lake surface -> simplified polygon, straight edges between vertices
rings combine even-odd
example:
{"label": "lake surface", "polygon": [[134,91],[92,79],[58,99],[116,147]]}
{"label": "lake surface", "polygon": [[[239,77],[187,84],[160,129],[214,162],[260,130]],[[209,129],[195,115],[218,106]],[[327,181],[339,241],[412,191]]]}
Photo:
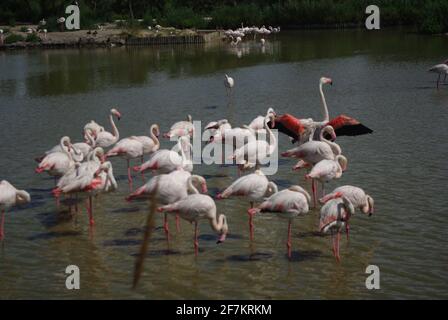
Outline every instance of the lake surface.
{"label": "lake surface", "polygon": [[[412,35],[403,31],[352,31],[331,31],[283,32],[269,39],[265,48],[252,41],[246,41],[237,49],[224,44],[212,45],[145,48],[0,52],[0,177],[31,193],[33,203],[6,214],[6,238],[0,245],[0,299],[80,298],[213,299],[377,299],[448,298],[447,192],[448,160],[448,86],[435,90],[436,75],[425,72],[429,67],[446,59],[448,52],[448,37]],[[272,106],[279,113],[290,113],[299,117],[322,118],[317,82],[321,76],[332,77],[334,85],[324,88],[331,116],[346,113],[374,130],[375,134],[337,139],[349,161],[349,167],[340,180],[332,182],[325,188],[329,191],[339,185],[352,184],[364,188],[375,200],[375,213],[371,218],[359,213],[352,218],[350,244],[343,238],[341,245],[341,263],[337,265],[331,251],[330,238],[317,233],[318,211],[314,209],[306,216],[295,219],[293,229],[293,258],[288,260],[285,246],[287,222],[269,214],[255,216],[255,241],[249,242],[245,199],[217,201],[218,211],[228,215],[230,234],[226,243],[215,245],[216,237],[205,220],[200,226],[200,255],[194,256],[191,225],[183,221],[181,233],[177,235],[171,218],[172,241],[168,245],[158,216],[140,284],[136,290],[130,290],[135,257],[140,247],[142,232],[149,206],[147,201],[128,203],[123,199],[128,193],[125,160],[112,159],[120,190],[95,199],[96,226],[90,231],[85,207],[73,219],[63,207],[58,211],[51,193],[54,181],[47,176],[34,174],[34,158],[58,142],[61,136],[67,135],[80,142],[82,127],[93,118],[109,130],[108,109],[116,106],[124,116],[118,124],[121,137],[148,133],[150,123],[158,123],[165,133],[171,124],[191,114],[195,120],[209,121],[226,118],[235,126],[246,124]],[[236,167],[196,165],[194,171],[205,176],[212,196],[229,185],[237,176]],[[281,189],[299,183],[309,189],[301,173],[292,172],[293,159],[282,159],[274,180]],[[65,268],[72,264],[79,266],[81,273],[81,290],[65,290]],[[366,290],[366,266],[376,264],[381,271],[381,290]],[[228,104],[223,82],[225,72],[233,76],[236,82],[232,104]],[[290,148],[290,141],[283,135],[280,141],[280,152]],[[162,148],[174,144],[164,139]],[[135,176],[135,186],[141,185],[140,177]]]}

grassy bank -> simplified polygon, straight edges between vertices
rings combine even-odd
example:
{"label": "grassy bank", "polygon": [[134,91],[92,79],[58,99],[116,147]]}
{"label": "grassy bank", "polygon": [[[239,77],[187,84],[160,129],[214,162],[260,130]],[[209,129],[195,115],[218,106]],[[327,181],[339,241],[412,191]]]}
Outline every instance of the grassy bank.
{"label": "grassy bank", "polygon": [[[157,24],[179,28],[232,28],[239,27],[242,22],[246,25],[272,25],[286,27],[304,27],[328,25],[363,25],[366,17],[365,11],[366,5],[374,4],[380,6],[382,26],[390,26],[401,25],[412,26],[421,32],[428,33],[437,33],[448,32],[448,1],[444,0],[289,0],[268,1],[264,0],[241,1],[229,0],[149,0],[80,0],[81,24],[84,29],[92,28],[98,23],[125,20],[124,24],[140,26],[144,27]],[[47,30],[52,31],[57,27],[55,22],[56,18],[64,15],[64,11],[67,1],[59,0],[52,1],[40,0],[3,0],[0,9],[0,24],[8,24],[13,25],[18,21],[25,21],[35,23],[44,18],[48,21]]]}

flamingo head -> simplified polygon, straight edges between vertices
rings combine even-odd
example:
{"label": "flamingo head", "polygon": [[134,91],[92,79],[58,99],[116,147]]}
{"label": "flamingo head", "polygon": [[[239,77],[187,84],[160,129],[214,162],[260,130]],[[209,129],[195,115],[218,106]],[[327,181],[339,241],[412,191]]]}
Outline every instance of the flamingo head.
{"label": "flamingo head", "polygon": [[374,202],[373,198],[369,195],[366,196],[367,199],[366,204],[362,209],[363,213],[368,214],[370,217],[374,212]]}
{"label": "flamingo head", "polygon": [[324,84],[328,84],[332,85],[333,83],[332,79],[327,77],[321,77],[320,79],[320,83]]}
{"label": "flamingo head", "polygon": [[111,114],[112,114],[116,116],[119,121],[121,118],[121,114],[117,109],[113,108],[110,110]]}

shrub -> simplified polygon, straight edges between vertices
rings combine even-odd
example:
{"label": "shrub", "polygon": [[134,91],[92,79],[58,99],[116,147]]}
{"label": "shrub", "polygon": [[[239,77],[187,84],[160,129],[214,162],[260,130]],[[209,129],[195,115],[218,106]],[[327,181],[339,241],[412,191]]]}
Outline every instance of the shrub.
{"label": "shrub", "polygon": [[41,40],[39,36],[35,33],[30,33],[32,34],[28,34],[25,40],[26,42],[30,42],[34,43],[41,42]]}
{"label": "shrub", "polygon": [[21,35],[13,33],[11,33],[5,38],[4,43],[7,44],[11,44],[16,42],[23,41],[26,39]]}

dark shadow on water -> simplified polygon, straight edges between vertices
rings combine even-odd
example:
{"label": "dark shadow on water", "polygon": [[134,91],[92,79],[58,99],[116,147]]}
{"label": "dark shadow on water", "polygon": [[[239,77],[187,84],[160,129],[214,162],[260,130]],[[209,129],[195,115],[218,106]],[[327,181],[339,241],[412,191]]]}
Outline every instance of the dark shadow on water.
{"label": "dark shadow on water", "polygon": [[77,231],[60,231],[58,232],[52,232],[40,233],[29,237],[26,239],[30,241],[39,240],[45,240],[57,238],[66,237],[70,237],[77,236],[81,235],[81,232]]}
{"label": "dark shadow on water", "polygon": [[[204,241],[217,241],[217,240],[219,236],[216,234],[202,234],[198,236],[198,239]],[[229,239],[243,239],[242,235],[236,234],[228,234],[226,238]]]}
{"label": "dark shadow on water", "polygon": [[142,241],[141,240],[133,239],[114,239],[112,240],[107,240],[103,242],[103,246],[109,247],[110,246],[131,246],[140,245]]}
{"label": "dark shadow on water", "polygon": [[[302,251],[298,250],[296,251],[292,251],[290,261],[293,262],[300,262],[304,261],[313,260],[322,256],[322,252],[317,250],[310,250]],[[285,252],[285,256],[288,260],[288,257],[286,253]]]}
{"label": "dark shadow on water", "polygon": [[[161,250],[151,250],[147,252],[146,257],[155,257],[159,256],[176,255],[181,255],[183,254],[179,251],[170,249],[163,249]],[[140,256],[139,255],[139,253],[134,253],[130,255],[134,257]]]}
{"label": "dark shadow on water", "polygon": [[217,106],[214,105],[210,106],[205,106],[204,109],[216,109],[219,107]]}
{"label": "dark shadow on water", "polygon": [[141,211],[141,208],[137,207],[131,207],[129,208],[119,208],[112,210],[111,211],[111,212],[116,213],[132,213],[136,212]]}
{"label": "dark shadow on water", "polygon": [[127,230],[124,235],[128,237],[135,236],[143,234],[144,231],[143,228],[131,228]]}
{"label": "dark shadow on water", "polygon": [[232,255],[227,257],[226,260],[230,261],[239,262],[261,261],[271,259],[274,255],[270,253],[260,252],[254,252],[254,253],[246,255],[242,254],[243,255]]}
{"label": "dark shadow on water", "polygon": [[54,210],[56,211],[46,212],[40,213],[36,215],[37,219],[39,220],[41,224],[48,228],[50,228],[62,223],[65,223],[72,220],[73,219],[73,215],[69,213],[67,209],[62,207],[59,209],[65,211],[60,211]]}
{"label": "dark shadow on water", "polygon": [[291,184],[295,184],[290,182],[292,181],[290,181],[285,179],[273,179],[273,181],[277,186],[287,188],[291,186]]}
{"label": "dark shadow on water", "polygon": [[217,178],[221,178],[230,176],[227,174],[218,173],[216,174],[206,174],[202,175],[204,178],[208,180],[208,179]]}
{"label": "dark shadow on water", "polygon": [[322,232],[316,231],[309,231],[305,232],[301,232],[294,235],[295,238],[300,238],[317,237],[324,237],[328,235],[329,234],[323,234]]}

